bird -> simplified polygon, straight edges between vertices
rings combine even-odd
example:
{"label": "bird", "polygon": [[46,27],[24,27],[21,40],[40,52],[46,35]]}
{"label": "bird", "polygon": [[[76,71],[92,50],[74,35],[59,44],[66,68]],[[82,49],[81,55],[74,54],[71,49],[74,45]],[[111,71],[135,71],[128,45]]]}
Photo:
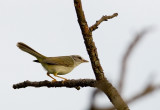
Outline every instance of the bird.
{"label": "bird", "polygon": [[43,69],[47,70],[47,75],[51,78],[53,82],[56,81],[58,81],[50,75],[52,74],[56,77],[63,79],[63,81],[66,81],[67,79],[63,77],[59,76],[60,75],[64,75],[69,73],[76,67],[82,63],[88,62],[90,62],[86,60],[79,55],[75,55],[63,56],[51,57],[47,57],[41,54],[30,47],[24,43],[22,42],[18,42],[17,45],[17,47],[23,51],[28,53],[37,58],[35,59],[37,60],[33,60],[34,62],[41,63],[41,65],[45,68]]}

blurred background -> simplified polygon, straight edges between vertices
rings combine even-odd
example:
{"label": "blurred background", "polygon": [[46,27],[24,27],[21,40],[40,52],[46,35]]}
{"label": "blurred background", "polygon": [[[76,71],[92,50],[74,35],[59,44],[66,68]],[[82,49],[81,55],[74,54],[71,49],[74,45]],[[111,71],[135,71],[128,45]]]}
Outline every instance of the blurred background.
{"label": "blurred background", "polygon": [[[73,2],[73,0],[0,0],[0,48],[1,52],[0,57],[1,58],[0,67],[1,72],[0,75],[0,109],[7,110],[15,109],[18,110],[31,110],[35,109],[42,110],[46,109],[65,110],[88,110],[89,106],[90,106],[91,98],[94,88],[82,88],[78,91],[74,88],[45,88],[47,87],[38,88],[28,87],[24,89],[14,90],[12,87],[13,84],[27,80],[33,81],[52,80],[46,75],[46,71],[39,64],[31,62],[36,58],[28,54],[23,52],[16,47],[17,42],[23,42],[39,52],[47,56],[58,56],[78,54],[89,60],[80,29],[78,24]],[[123,56],[126,51],[128,46],[137,34],[147,28],[153,27],[153,29],[144,35],[144,37],[136,46],[129,58],[127,67],[125,84],[122,97],[127,99],[140,92],[145,88],[147,84],[151,82],[154,84],[160,84],[160,53],[159,49],[160,45],[160,6],[160,1],[158,0],[100,0],[100,1],[94,0],[82,0],[83,7],[89,27],[104,15],[111,15],[116,12],[120,15],[117,17],[102,23],[97,30],[93,32],[93,37],[98,50],[99,58],[107,78],[115,86],[117,86],[121,68],[121,63]],[[155,110],[160,109],[159,100],[160,102],[160,91],[156,91],[128,105],[131,110]],[[90,63],[86,63],[79,66],[70,73],[62,77],[70,79],[91,78],[95,78]],[[107,97],[103,94],[99,94],[96,98],[95,104],[100,107],[105,107],[110,103]]]}

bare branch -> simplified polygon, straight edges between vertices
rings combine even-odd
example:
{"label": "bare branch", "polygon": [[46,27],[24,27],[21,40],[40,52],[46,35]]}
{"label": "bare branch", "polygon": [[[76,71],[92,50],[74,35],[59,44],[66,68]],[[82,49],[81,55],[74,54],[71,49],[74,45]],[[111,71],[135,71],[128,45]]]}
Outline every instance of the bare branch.
{"label": "bare branch", "polygon": [[63,87],[72,88],[76,88],[80,86],[81,87],[96,87],[96,80],[92,79],[80,79],[78,80],[73,80],[61,81],[57,81],[53,82],[45,80],[46,81],[38,81],[40,82],[33,81],[35,82],[27,81],[29,80],[20,83],[14,84],[13,87],[14,89],[25,88],[30,86],[33,87],[49,87],[47,88],[54,87]]}
{"label": "bare branch", "polygon": [[78,22],[80,26],[84,40],[86,47],[88,53],[91,61],[93,70],[95,74],[97,80],[99,80],[104,79],[104,75],[103,70],[100,63],[98,56],[97,50],[94,42],[92,36],[92,32],[90,31],[86,20],[85,17],[82,7],[81,0],[74,0],[74,4],[75,8],[77,14]]}
{"label": "bare branch", "polygon": [[123,57],[121,64],[121,70],[119,79],[118,84],[119,84],[118,87],[119,93],[122,93],[122,91],[125,79],[127,66],[127,62],[129,57],[133,51],[133,50],[140,41],[149,30],[151,28],[146,28],[148,29],[145,29],[138,34],[137,35],[133,40],[129,46],[128,47]]}
{"label": "bare branch", "polygon": [[104,21],[108,21],[108,19],[111,19],[118,16],[118,13],[114,13],[113,15],[109,16],[105,15],[107,16],[102,16],[100,20],[99,18],[98,22],[97,20],[96,23],[89,28],[91,32],[92,31],[93,31],[97,29],[101,22],[102,23]]}
{"label": "bare branch", "polygon": [[154,92],[155,91],[160,89],[160,85],[156,85],[148,84],[150,85],[146,85],[148,86],[141,92],[135,95],[126,101],[128,103],[134,102],[134,101],[139,99]]}
{"label": "bare branch", "polygon": [[129,110],[128,106],[127,105],[123,100],[116,89],[113,86],[104,76],[104,73],[99,60],[97,50],[94,42],[92,36],[92,32],[89,28],[86,20],[85,17],[82,7],[81,0],[74,0],[74,4],[75,8],[77,14],[78,22],[80,26],[84,40],[86,47],[88,53],[90,58],[93,70],[96,77],[97,82],[98,80],[98,85],[97,87],[105,93],[108,97],[117,110]]}
{"label": "bare branch", "polygon": [[103,92],[98,89],[95,89],[92,94],[91,97],[90,101],[91,101],[89,110],[92,110],[93,109],[95,105],[95,100],[97,99],[95,99],[98,93],[102,93]]}
{"label": "bare branch", "polygon": [[[132,103],[137,100],[146,96],[147,95],[149,95],[154,92],[158,90],[160,90],[160,84],[158,85],[153,85],[150,83],[146,86],[147,87],[143,89],[145,90],[141,90],[143,91],[136,94],[130,98],[126,100],[127,105],[128,104]],[[114,110],[116,109],[112,106],[113,107],[107,107],[101,108],[97,107],[94,105],[92,105],[90,110]]]}

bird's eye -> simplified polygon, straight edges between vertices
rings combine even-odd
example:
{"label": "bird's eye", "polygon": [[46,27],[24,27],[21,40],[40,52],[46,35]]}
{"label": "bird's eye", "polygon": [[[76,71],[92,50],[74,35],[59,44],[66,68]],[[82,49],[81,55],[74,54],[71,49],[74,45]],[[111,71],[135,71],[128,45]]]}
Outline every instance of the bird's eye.
{"label": "bird's eye", "polygon": [[81,59],[83,58],[79,57],[77,58]]}

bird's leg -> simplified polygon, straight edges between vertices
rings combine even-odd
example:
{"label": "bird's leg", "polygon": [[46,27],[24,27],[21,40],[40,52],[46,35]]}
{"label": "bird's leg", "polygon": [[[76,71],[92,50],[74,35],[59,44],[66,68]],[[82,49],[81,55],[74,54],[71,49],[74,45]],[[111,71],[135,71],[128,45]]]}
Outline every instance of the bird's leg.
{"label": "bird's leg", "polygon": [[67,79],[59,76],[58,76],[56,72],[54,75],[54,76],[59,78],[64,79],[65,82]]}
{"label": "bird's leg", "polygon": [[47,74],[50,78],[54,79],[51,81],[55,82],[56,80],[56,79],[52,77],[49,73],[48,71]]}

